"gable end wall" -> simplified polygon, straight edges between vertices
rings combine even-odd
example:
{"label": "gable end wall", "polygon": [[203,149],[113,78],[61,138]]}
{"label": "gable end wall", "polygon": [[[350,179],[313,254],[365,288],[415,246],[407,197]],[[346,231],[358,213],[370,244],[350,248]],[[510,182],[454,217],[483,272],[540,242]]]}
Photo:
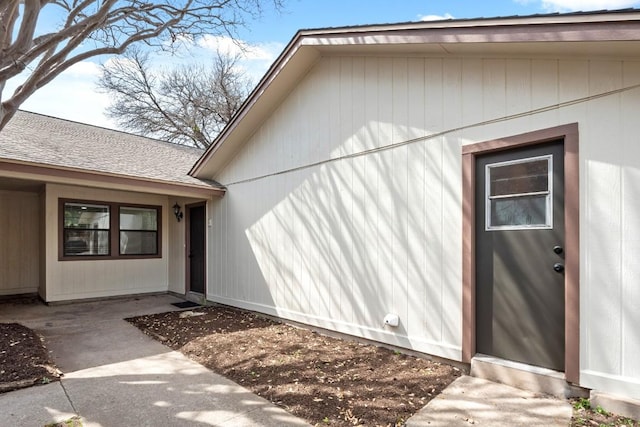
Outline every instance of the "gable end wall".
{"label": "gable end wall", "polygon": [[[576,122],[580,133],[580,384],[640,399],[640,365],[634,362],[640,346],[634,326],[640,323],[640,270],[635,259],[640,247],[640,155],[639,89],[620,90],[640,83],[640,61],[631,59],[513,59],[390,57],[324,57],[267,120],[216,179],[229,188],[226,197],[213,203],[208,291],[211,300],[273,314],[298,321],[457,360],[461,359],[462,323],[462,221],[461,146]],[[382,327],[385,314],[398,314],[401,323],[398,328]],[[399,144],[391,149],[377,150],[391,144]]]}

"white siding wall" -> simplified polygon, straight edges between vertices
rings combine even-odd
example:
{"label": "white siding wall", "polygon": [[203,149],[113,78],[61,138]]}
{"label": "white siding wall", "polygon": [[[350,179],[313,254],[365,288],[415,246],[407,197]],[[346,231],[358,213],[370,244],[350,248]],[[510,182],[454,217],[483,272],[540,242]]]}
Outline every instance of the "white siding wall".
{"label": "white siding wall", "polygon": [[[640,268],[637,260],[640,244],[640,93],[638,89],[575,103],[562,103],[640,83],[640,62],[636,60],[335,57],[321,60],[216,179],[229,187],[227,197],[212,204],[214,224],[211,238],[208,298],[459,360],[461,343],[461,146],[578,121],[580,132],[581,237],[581,384],[640,398],[640,367],[635,358],[640,352],[640,338],[634,328],[640,321]],[[431,138],[388,150],[351,158],[343,156],[427,135]],[[402,323],[398,329],[382,328],[385,313],[397,313]],[[311,163],[315,166],[288,171]]]}
{"label": "white siding wall", "polygon": [[39,286],[40,223],[39,216],[39,193],[12,191],[0,191],[0,295],[10,295],[28,293],[37,293]]}
{"label": "white siding wall", "polygon": [[[168,198],[164,196],[96,189],[81,187],[47,184],[45,209],[46,223],[46,295],[42,295],[49,302],[77,299],[104,297],[140,293],[168,291],[168,253],[169,244],[168,222],[170,211],[168,205]],[[58,216],[58,198],[156,205],[162,206],[162,258],[144,259],[58,261],[58,233],[60,220]]]}
{"label": "white siding wall", "polygon": [[[640,245],[640,125],[637,116],[640,111],[640,96],[637,90],[610,97],[597,99],[587,105],[584,112],[593,119],[585,124],[585,133],[589,135],[589,143],[583,145],[583,179],[581,183],[584,196],[581,241],[583,252],[582,273],[583,379],[597,388],[608,389],[640,398],[640,368],[637,359],[640,349],[640,337],[637,329],[640,324],[640,272],[638,256]],[[640,62],[610,62],[598,61],[590,64],[588,85],[590,94],[640,83]]]}

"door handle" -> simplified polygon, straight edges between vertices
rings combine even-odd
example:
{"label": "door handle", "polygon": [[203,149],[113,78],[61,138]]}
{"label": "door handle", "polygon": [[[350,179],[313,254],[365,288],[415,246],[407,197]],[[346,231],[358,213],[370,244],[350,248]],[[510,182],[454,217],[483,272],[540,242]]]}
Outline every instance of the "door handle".
{"label": "door handle", "polygon": [[559,255],[563,253],[563,248],[560,246],[557,245],[553,247],[554,254],[555,253]]}
{"label": "door handle", "polygon": [[555,263],[553,267],[554,271],[559,272],[557,273],[561,273],[563,272],[565,268],[563,264],[559,263]]}

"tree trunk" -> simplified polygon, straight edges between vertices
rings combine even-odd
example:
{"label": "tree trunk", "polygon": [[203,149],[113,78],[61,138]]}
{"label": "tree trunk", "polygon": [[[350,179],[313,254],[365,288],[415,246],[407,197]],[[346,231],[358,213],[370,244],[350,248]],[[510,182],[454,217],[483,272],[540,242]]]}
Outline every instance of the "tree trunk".
{"label": "tree trunk", "polygon": [[2,130],[15,114],[17,109],[13,108],[9,108],[4,105],[0,105],[0,131],[3,131]]}

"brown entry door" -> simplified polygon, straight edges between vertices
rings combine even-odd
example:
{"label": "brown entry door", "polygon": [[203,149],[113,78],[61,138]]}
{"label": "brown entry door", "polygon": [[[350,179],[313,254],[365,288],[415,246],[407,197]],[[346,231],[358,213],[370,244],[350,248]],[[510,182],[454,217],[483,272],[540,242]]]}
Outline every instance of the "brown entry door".
{"label": "brown entry door", "polygon": [[197,293],[204,294],[205,290],[205,206],[202,205],[188,207],[189,233],[188,256],[188,271],[189,291]]}
{"label": "brown entry door", "polygon": [[476,162],[476,352],[564,372],[565,321],[564,300],[564,152],[562,140],[478,157]]}

